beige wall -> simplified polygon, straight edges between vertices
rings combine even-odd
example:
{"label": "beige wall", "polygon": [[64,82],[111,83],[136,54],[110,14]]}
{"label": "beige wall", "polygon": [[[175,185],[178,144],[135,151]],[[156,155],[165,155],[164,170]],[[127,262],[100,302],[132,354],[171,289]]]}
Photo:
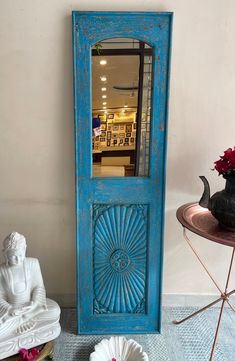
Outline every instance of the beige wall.
{"label": "beige wall", "polygon": [[[115,2],[82,0],[78,1],[62,0],[1,0],[0,5],[0,188],[0,240],[13,230],[21,231],[28,239],[28,254],[39,258],[48,292],[67,304],[75,294],[75,221],[73,111],[72,58],[71,35],[71,10],[112,10],[175,11],[174,21],[171,78],[171,89],[169,122],[166,213],[164,286],[164,293],[213,293],[214,290],[181,237],[181,228],[175,218],[175,211],[180,204],[199,199],[202,189],[198,175],[205,175],[210,179],[213,191],[223,187],[223,180],[210,170],[218,156],[225,148],[234,145],[235,123],[234,95],[235,91],[235,1],[227,0],[225,5],[219,0],[176,0],[172,1],[132,0]],[[196,237],[196,241],[205,257],[222,281],[227,265],[228,250]]]}

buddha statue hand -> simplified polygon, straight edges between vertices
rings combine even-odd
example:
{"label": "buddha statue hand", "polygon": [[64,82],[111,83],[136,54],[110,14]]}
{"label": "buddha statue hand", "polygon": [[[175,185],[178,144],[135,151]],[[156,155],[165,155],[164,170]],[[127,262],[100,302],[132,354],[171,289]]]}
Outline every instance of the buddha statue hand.
{"label": "buddha statue hand", "polygon": [[24,319],[28,319],[31,315],[29,314],[36,309],[39,311],[40,311],[40,309],[45,311],[47,309],[46,308],[34,301],[31,301],[26,303],[22,306],[15,307],[13,306],[9,307],[7,311],[0,317],[0,325],[4,323],[10,319],[21,316],[23,320]]}
{"label": "buddha statue hand", "polygon": [[10,310],[6,313],[5,314],[5,315],[0,318],[0,326],[9,320],[14,318],[16,315],[11,312]]}
{"label": "buddha statue hand", "polygon": [[26,313],[32,309],[34,307],[31,305],[24,305],[24,306],[11,308],[10,313],[11,316],[15,316],[24,315],[22,314]]}
{"label": "buddha statue hand", "polygon": [[10,319],[12,319],[18,316],[22,316],[30,310],[31,310],[32,306],[28,305],[23,305],[25,306],[17,307],[10,307],[5,313],[1,318],[0,316],[0,325],[1,325]]}

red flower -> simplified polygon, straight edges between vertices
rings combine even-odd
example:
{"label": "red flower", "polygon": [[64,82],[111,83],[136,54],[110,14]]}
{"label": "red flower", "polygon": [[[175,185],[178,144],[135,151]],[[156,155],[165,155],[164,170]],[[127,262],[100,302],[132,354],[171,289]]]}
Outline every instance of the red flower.
{"label": "red flower", "polygon": [[31,361],[35,360],[35,359],[39,354],[40,353],[38,349],[36,348],[34,348],[30,350],[24,349],[20,349],[19,352],[20,359],[24,360],[25,361]]}
{"label": "red flower", "polygon": [[229,170],[229,166],[227,162],[221,159],[215,162],[215,169],[220,173],[227,172]]}
{"label": "red flower", "polygon": [[214,161],[215,166],[214,169],[216,169],[220,175],[226,176],[230,174],[235,174],[235,146],[232,148],[228,148],[228,149],[224,151],[224,155],[219,157],[221,158],[215,162]]}
{"label": "red flower", "polygon": [[233,149],[232,148],[228,148],[228,149],[224,151],[224,156],[221,156],[225,159],[230,159],[231,153],[233,153]]}

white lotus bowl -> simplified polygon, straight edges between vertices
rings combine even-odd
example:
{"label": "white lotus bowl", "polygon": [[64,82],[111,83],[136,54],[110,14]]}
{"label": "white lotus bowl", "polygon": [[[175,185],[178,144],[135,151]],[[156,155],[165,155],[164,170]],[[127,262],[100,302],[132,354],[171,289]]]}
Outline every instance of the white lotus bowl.
{"label": "white lotus bowl", "polygon": [[90,354],[90,361],[112,361],[113,357],[118,361],[149,361],[148,357],[146,353],[142,351],[142,347],[135,341],[131,339],[129,340],[122,336],[115,336],[108,339],[103,339],[100,343],[95,346],[95,351]]}

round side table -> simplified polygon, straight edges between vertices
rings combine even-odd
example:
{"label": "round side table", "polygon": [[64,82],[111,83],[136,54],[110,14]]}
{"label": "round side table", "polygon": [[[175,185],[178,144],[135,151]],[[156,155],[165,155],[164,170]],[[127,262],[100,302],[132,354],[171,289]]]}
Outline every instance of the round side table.
{"label": "round side table", "polygon": [[[235,249],[235,232],[227,231],[218,226],[218,222],[212,215],[209,210],[198,205],[198,203],[189,203],[181,206],[177,211],[176,215],[178,220],[183,225],[183,234],[185,239],[210,278],[220,293],[220,297],[206,306],[183,319],[178,321],[173,321],[174,324],[179,324],[193,317],[214,305],[220,301],[222,301],[220,311],[213,343],[210,356],[210,361],[214,360],[213,359],[216,345],[222,316],[224,309],[225,301],[235,313],[235,309],[229,299],[231,295],[235,293],[235,289],[230,291],[228,289],[234,257]],[[192,232],[211,241],[218,243],[222,245],[232,247],[232,253],[230,261],[224,291],[219,285],[208,269],[208,268],[195,248],[186,233],[187,229]]]}

